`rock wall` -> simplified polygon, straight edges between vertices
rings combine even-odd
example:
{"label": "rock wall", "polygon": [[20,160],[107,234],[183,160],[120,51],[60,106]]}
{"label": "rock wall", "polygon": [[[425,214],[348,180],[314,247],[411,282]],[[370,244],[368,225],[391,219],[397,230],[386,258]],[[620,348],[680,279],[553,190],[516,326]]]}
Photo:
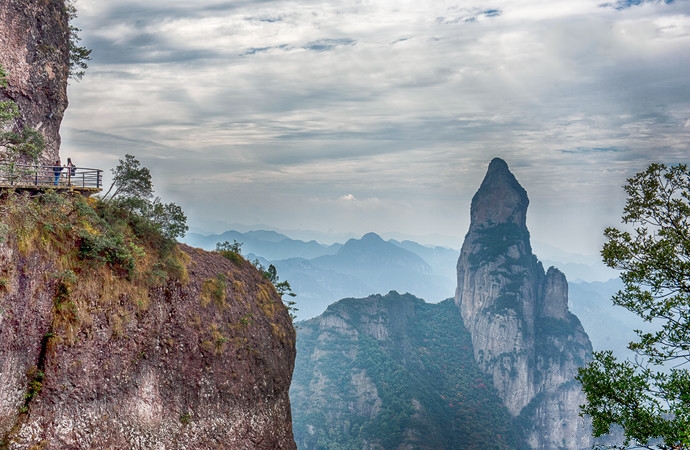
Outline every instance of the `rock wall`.
{"label": "rock wall", "polygon": [[518,429],[489,380],[479,369],[474,361],[469,334],[452,299],[430,305],[411,295],[391,291],[386,296],[376,295],[360,299],[344,299],[331,305],[322,315],[298,324],[298,356],[290,394],[293,408],[295,438],[300,449],[346,448],[351,449],[468,449],[524,450],[526,446]]}
{"label": "rock wall", "polygon": [[19,107],[21,115],[16,124],[17,131],[26,126],[39,130],[45,138],[46,148],[39,161],[50,165],[59,156],[60,142],[59,128],[67,105],[67,84],[69,73],[69,30],[68,19],[64,0],[0,0],[0,63],[8,74],[8,88],[0,88],[0,100],[12,99]]}
{"label": "rock wall", "polygon": [[461,312],[465,326],[470,330],[476,360],[483,371],[490,375],[508,410],[526,426],[530,444],[535,449],[567,448],[572,450],[591,447],[589,427],[578,417],[579,407],[586,399],[574,379],[578,369],[591,355],[591,344],[578,319],[568,311],[567,284],[564,274],[552,267],[545,273],[542,265],[532,253],[526,222],[526,213],[529,202],[526,191],[522,188],[503,160],[496,158],[490,164],[485,178],[471,203],[471,223],[463,245],[457,267],[458,283],[455,300]]}
{"label": "rock wall", "polygon": [[[61,291],[55,261],[38,251],[20,251],[16,246],[6,243],[0,245],[0,418],[0,447],[10,449],[150,449],[154,448],[177,449],[295,449],[288,393],[295,359],[295,335],[288,313],[276,291],[248,262],[233,263],[216,254],[183,246],[183,251],[190,257],[187,280],[174,280],[142,292],[117,279],[96,272],[79,274],[79,283],[68,296],[79,297],[79,308],[69,301],[58,301],[67,294]],[[205,301],[202,294],[210,282],[222,274],[226,279],[224,302]]]}

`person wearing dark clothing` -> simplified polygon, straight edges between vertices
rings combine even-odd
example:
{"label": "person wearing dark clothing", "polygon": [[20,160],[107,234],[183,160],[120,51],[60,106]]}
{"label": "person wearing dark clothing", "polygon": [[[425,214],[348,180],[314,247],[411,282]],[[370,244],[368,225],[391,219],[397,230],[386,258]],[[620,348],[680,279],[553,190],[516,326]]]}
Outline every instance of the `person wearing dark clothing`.
{"label": "person wearing dark clothing", "polygon": [[54,177],[54,186],[58,186],[61,173],[63,169],[61,165],[61,161],[58,159],[53,167]]}

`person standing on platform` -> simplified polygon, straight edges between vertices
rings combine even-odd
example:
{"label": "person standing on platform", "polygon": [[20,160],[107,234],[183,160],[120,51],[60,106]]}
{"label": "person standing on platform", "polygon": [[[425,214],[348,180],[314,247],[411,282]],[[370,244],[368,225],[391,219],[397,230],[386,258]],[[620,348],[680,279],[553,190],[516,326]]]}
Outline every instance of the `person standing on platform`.
{"label": "person standing on platform", "polygon": [[59,159],[55,161],[55,165],[53,166],[54,178],[54,186],[58,186],[61,173],[63,169],[62,164],[61,166],[61,162]]}

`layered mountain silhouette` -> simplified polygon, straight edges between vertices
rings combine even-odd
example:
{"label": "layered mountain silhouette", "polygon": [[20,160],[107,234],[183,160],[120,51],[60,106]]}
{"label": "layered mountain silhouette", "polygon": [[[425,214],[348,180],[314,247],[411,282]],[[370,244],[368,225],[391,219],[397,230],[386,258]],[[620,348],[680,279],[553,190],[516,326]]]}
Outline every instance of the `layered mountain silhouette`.
{"label": "layered mountain silhouette", "polygon": [[242,254],[253,254],[271,261],[297,257],[306,259],[310,259],[335,253],[343,244],[334,244],[329,246],[319,243],[314,240],[306,241],[292,239],[280,233],[274,231],[260,230],[245,232],[230,230],[221,234],[215,235],[203,235],[196,233],[188,233],[185,237],[185,242],[191,246],[203,248],[209,250],[213,250],[218,242],[231,242],[236,241],[242,244]]}
{"label": "layered mountain silhouette", "polygon": [[[276,263],[281,280],[288,280],[297,296],[299,320],[305,320],[323,313],[328,305],[342,298],[367,296],[373,292],[369,285],[348,270],[342,272],[317,266],[309,259],[327,255],[335,255],[344,243],[325,245],[312,240],[306,241],[293,239],[274,231],[257,230],[248,232],[229,231],[218,235],[203,235],[191,233],[185,238],[187,242],[211,250],[218,242],[235,240],[243,244],[242,250],[250,259],[257,258],[266,266]],[[549,259],[541,259],[545,266],[554,265],[568,275],[568,296],[570,310],[577,315],[589,336],[595,350],[612,349],[618,355],[632,356],[626,345],[635,338],[634,329],[646,329],[647,324],[623,308],[614,306],[610,298],[621,286],[620,279],[614,278],[604,282],[598,281],[584,282],[576,278],[582,277],[606,280],[614,276],[617,272],[610,270],[601,271],[601,264],[592,263],[592,258],[566,253],[554,248],[549,248]],[[431,273],[415,274],[416,277],[435,277],[440,283],[429,282],[438,292],[454,292],[457,281],[456,267],[459,251],[444,247],[429,247],[410,240],[398,241],[391,239],[386,242],[409,251],[423,259],[432,269]],[[433,297],[423,292],[416,292],[417,296],[433,302],[451,294],[444,294]],[[556,261],[558,257],[571,262]],[[384,288],[378,292],[387,292]],[[544,244],[539,244],[543,251]]]}
{"label": "layered mountain silhouette", "polygon": [[[452,293],[452,280],[447,276],[437,275],[430,264],[418,255],[397,245],[393,242],[384,240],[374,233],[368,233],[360,239],[350,239],[333,254],[321,256],[310,260],[295,258],[271,262],[276,266],[281,277],[290,281],[294,291],[298,293],[298,317],[312,317],[323,312],[328,305],[344,297],[355,297],[398,290],[436,301],[448,298]],[[446,250],[451,254],[458,255],[453,250]]]}
{"label": "layered mountain silhouette", "polygon": [[328,305],[346,297],[361,297],[377,293],[384,294],[392,290],[407,292],[434,303],[452,296],[455,288],[455,273],[454,266],[459,251],[442,247],[428,247],[409,241],[384,240],[375,233],[367,233],[359,239],[350,239],[343,244],[322,245],[313,240],[308,242],[292,239],[272,231],[255,231],[244,233],[229,231],[220,235],[205,236],[190,234],[185,238],[188,243],[211,249],[215,248],[216,243],[225,241],[242,243],[242,251],[250,260],[255,258],[265,266],[272,264],[276,267],[281,280],[288,280],[296,296],[298,320],[311,318],[324,312]]}

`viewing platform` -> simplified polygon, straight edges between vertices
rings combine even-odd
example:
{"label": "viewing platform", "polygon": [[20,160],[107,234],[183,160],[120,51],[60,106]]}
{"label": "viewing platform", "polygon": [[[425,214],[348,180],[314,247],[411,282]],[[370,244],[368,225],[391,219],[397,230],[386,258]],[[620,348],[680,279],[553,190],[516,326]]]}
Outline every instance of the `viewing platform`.
{"label": "viewing platform", "polygon": [[75,191],[87,197],[102,191],[102,170],[89,168],[75,168],[71,170],[65,166],[57,166],[47,165],[29,165],[6,162],[0,162],[0,189],[6,188],[18,190],[35,191],[43,191],[49,189],[61,191]]}

